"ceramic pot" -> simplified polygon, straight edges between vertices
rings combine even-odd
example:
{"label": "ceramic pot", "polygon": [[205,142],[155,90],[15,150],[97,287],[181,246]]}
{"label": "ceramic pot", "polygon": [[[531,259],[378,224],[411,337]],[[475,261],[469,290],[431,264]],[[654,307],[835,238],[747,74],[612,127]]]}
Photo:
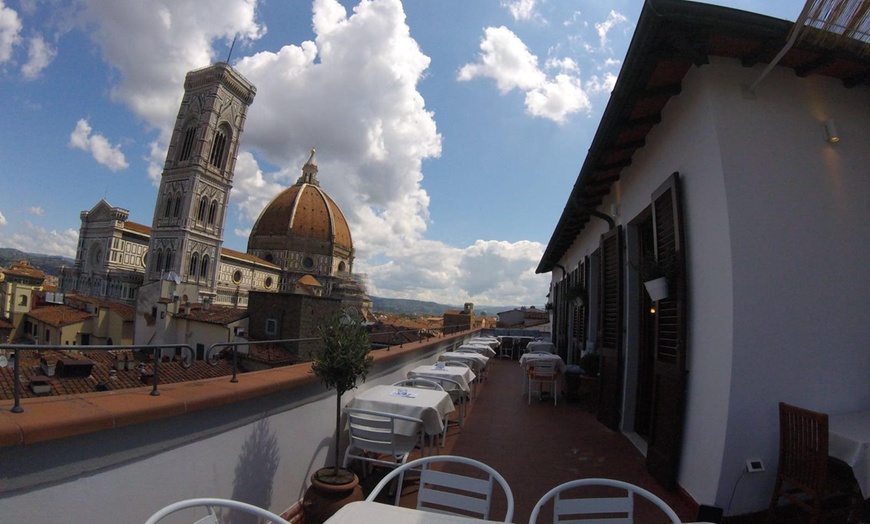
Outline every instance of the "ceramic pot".
{"label": "ceramic pot", "polygon": [[352,502],[364,500],[363,490],[359,483],[359,479],[354,473],[340,468],[341,472],[346,472],[350,478],[348,482],[341,484],[328,483],[322,480],[324,473],[327,475],[332,472],[333,468],[329,467],[320,469],[313,474],[310,479],[311,484],[304,495],[302,505],[305,524],[322,524],[343,506]]}

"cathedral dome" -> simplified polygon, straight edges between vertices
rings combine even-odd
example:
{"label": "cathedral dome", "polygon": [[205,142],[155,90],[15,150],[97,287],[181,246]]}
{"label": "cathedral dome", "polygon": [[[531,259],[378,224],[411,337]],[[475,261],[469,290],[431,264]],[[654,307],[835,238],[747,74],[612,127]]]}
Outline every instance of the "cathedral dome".
{"label": "cathedral dome", "polygon": [[294,185],[286,189],[272,200],[261,213],[250,234],[248,244],[248,252],[270,261],[270,252],[287,251],[315,255],[351,257],[352,251],[352,242],[349,228],[346,219],[337,205],[320,187],[316,176],[317,168],[312,149],[311,156],[303,168],[303,174]]}

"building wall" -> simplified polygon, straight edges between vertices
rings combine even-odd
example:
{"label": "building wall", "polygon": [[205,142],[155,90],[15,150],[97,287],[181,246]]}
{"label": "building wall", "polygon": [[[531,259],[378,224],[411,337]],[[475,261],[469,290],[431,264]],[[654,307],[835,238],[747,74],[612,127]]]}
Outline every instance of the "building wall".
{"label": "building wall", "polygon": [[[327,297],[317,297],[298,294],[253,292],[250,297],[248,329],[252,340],[279,340],[313,338],[318,337],[318,327],[324,320],[341,313],[341,300]],[[289,343],[288,348],[297,354],[301,360],[310,360],[313,351],[319,346],[313,341]],[[275,332],[267,332],[267,326],[272,325],[270,321],[274,321]]]}
{"label": "building wall", "polygon": [[[617,223],[626,226],[650,203],[650,195],[674,170],[681,174],[686,242],[688,293],[688,396],[679,484],[700,503],[724,507],[729,515],[761,510],[768,504],[776,469],[778,442],[777,402],[786,401],[831,413],[860,409],[870,405],[870,384],[865,380],[870,363],[865,341],[870,340],[870,267],[865,262],[870,254],[870,237],[865,230],[870,218],[870,179],[867,175],[870,111],[867,88],[845,89],[840,82],[816,77],[798,78],[789,70],[774,69],[760,85],[754,98],[744,96],[741,86],[753,83],[762,67],[746,69],[736,61],[712,58],[711,64],[689,70],[681,94],[671,99],[657,125],[598,210],[607,212],[617,205]],[[637,340],[631,329],[638,285],[632,271],[626,270],[626,383],[634,381]],[[570,270],[595,249],[607,224],[594,218],[559,263]],[[835,145],[824,141],[823,121],[833,116],[843,139]],[[746,458],[762,458],[768,471],[741,478]],[[630,428],[633,405],[630,386],[623,400],[623,428]],[[554,282],[564,278],[559,269],[553,271]]]}

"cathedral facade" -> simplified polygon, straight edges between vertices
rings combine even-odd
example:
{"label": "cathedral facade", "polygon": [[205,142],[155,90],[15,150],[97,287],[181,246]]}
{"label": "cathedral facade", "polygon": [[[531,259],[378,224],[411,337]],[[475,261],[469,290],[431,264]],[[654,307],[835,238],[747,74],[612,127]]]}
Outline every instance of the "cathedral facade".
{"label": "cathedral facade", "polygon": [[135,344],[182,342],[175,317],[184,317],[191,307],[247,309],[249,292],[298,293],[342,299],[342,307],[366,314],[372,305],[359,276],[353,275],[353,248],[349,227],[340,209],[319,186],[313,149],[297,183],[281,193],[263,210],[249,237],[247,254],[222,247],[236,159],[248,108],[255,98],[256,88],[228,64],[220,63],[187,73],[184,93],[167,152],[150,227],[127,220],[130,212],[101,200],[89,211],[83,211],[75,265],[64,269],[58,283],[63,292],[123,302],[136,307]]}

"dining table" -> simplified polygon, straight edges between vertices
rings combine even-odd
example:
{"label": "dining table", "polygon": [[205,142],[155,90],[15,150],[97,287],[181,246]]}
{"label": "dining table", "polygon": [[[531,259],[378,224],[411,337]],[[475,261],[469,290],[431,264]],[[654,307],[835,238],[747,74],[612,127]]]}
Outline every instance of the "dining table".
{"label": "dining table", "polygon": [[[444,428],[443,423],[446,415],[454,411],[454,404],[449,394],[443,391],[415,388],[400,388],[388,385],[378,385],[360,392],[348,403],[348,407],[391,413],[416,418],[422,420],[426,434],[430,436],[441,434]],[[394,430],[400,434],[411,436],[417,433],[413,423],[398,421]]]}
{"label": "dining table", "polygon": [[498,522],[502,521],[484,520],[468,517],[431,512],[370,501],[356,501],[348,504],[339,509],[333,516],[326,520],[324,524],[372,524],[395,523],[433,524],[476,524]]}
{"label": "dining table", "polygon": [[433,376],[446,378],[457,382],[464,393],[470,393],[472,384],[476,376],[470,367],[450,366],[437,365],[437,363],[418,366],[408,371],[408,376]]}
{"label": "dining table", "polygon": [[464,342],[464,343],[469,344],[482,344],[486,345],[492,349],[497,349],[500,343],[499,339],[495,337],[475,337]]}
{"label": "dining table", "polygon": [[863,498],[867,499],[870,495],[870,410],[836,414],[830,414],[828,418],[829,442],[829,455],[846,463],[850,466],[861,489]]}
{"label": "dining table", "polygon": [[482,355],[483,355],[489,358],[496,356],[495,351],[488,345],[481,343],[472,343],[468,342],[463,344],[456,348],[456,350],[471,349]]}
{"label": "dining table", "polygon": [[476,375],[480,376],[484,369],[488,364],[489,358],[483,355],[476,353],[464,353],[453,351],[441,353],[438,357],[438,361],[442,361],[453,360],[463,362],[469,365]]}
{"label": "dining table", "polygon": [[541,351],[546,351],[550,353],[556,353],[555,345],[551,342],[541,341],[533,341],[528,343],[526,347],[525,352]]}

